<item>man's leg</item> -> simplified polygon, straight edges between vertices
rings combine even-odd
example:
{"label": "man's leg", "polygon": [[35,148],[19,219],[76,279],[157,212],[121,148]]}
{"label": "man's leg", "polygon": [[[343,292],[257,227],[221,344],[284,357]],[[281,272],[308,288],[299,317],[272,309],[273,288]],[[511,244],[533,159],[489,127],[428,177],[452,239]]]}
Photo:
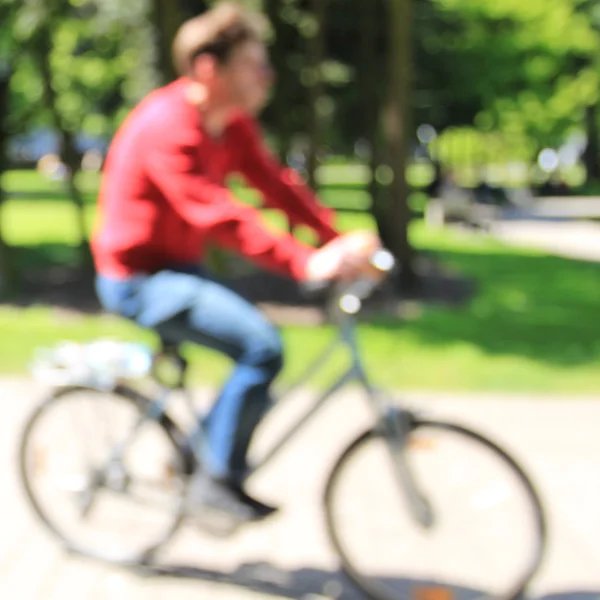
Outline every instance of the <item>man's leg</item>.
{"label": "man's leg", "polygon": [[[154,329],[169,342],[187,341],[200,344],[224,353],[236,362],[233,372],[223,387],[216,402],[204,422],[206,435],[204,451],[204,467],[211,479],[235,491],[236,495],[258,512],[257,516],[269,515],[273,509],[247,496],[242,489],[242,482],[247,469],[246,456],[253,433],[270,402],[269,387],[282,367],[282,348],[280,336],[275,328],[260,311],[235,293],[220,284],[198,276],[169,271],[161,273],[146,284],[143,304],[156,310],[150,299],[162,295],[163,301],[171,295],[193,298],[187,309],[166,320],[154,325]],[[139,321],[148,325],[148,315],[142,310]]]}
{"label": "man's leg", "polygon": [[156,326],[155,330],[169,342],[189,341],[214,349],[226,354],[236,362],[233,371],[223,387],[204,423],[206,435],[205,466],[214,477],[240,482],[246,470],[246,456],[253,432],[270,402],[269,387],[282,368],[282,349],[280,337],[277,331],[256,308],[226,288],[212,282],[203,282],[194,306],[173,318]]}
{"label": "man's leg", "polygon": [[205,468],[212,479],[235,491],[235,496],[264,515],[270,512],[270,508],[246,496],[240,488],[246,466],[246,454],[253,433],[269,402],[268,388],[282,367],[282,349],[279,335],[274,327],[257,309],[226,287],[189,270],[165,270],[153,275],[118,281],[102,278],[98,282],[98,291],[104,305],[110,310],[132,319],[141,325],[155,330],[169,342],[176,343],[187,341],[200,344],[226,354],[236,362],[232,375],[226,383],[206,420]]}

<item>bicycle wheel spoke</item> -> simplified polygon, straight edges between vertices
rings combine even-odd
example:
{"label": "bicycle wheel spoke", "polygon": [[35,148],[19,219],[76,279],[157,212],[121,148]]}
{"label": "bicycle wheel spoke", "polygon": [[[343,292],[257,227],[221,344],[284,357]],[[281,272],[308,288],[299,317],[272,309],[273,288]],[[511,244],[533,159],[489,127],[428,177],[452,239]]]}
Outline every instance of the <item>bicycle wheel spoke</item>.
{"label": "bicycle wheel spoke", "polygon": [[71,430],[68,435],[75,436],[82,436],[86,443],[79,444],[81,460],[85,462],[85,469],[92,471],[94,462],[94,449],[93,445],[97,431],[94,427],[94,420],[92,412],[92,408],[89,403],[89,399],[84,398],[78,406],[73,406],[69,413],[69,419],[71,423]]}

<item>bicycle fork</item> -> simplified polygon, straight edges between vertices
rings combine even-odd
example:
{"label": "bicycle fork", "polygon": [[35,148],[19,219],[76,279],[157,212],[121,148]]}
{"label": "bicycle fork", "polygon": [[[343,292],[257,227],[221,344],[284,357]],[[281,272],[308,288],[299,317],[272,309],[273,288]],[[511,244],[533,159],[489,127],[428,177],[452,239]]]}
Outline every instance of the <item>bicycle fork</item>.
{"label": "bicycle fork", "polygon": [[394,475],[401,492],[406,498],[409,510],[413,517],[423,528],[431,529],[435,521],[435,517],[430,503],[419,487],[416,477],[407,460],[405,450],[407,446],[414,419],[414,415],[408,411],[391,407],[387,407],[378,427],[385,439],[392,461]]}

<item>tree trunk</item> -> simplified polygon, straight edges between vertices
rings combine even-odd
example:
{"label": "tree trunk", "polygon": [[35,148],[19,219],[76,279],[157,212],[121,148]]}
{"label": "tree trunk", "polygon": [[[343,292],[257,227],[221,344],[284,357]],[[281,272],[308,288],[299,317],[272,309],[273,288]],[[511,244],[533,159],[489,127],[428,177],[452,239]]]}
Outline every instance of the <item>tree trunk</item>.
{"label": "tree trunk", "polygon": [[411,48],[411,32],[412,0],[390,0],[388,32],[389,40],[389,83],[387,103],[384,116],[387,145],[394,177],[392,185],[388,219],[390,235],[389,248],[402,266],[402,282],[409,285],[415,283],[415,275],[413,267],[413,252],[408,237],[410,214],[408,203],[408,186],[405,175],[410,131],[409,123],[412,55]]}
{"label": "tree trunk", "polygon": [[188,19],[200,14],[206,11],[208,7],[206,0],[181,0],[180,4],[182,12],[182,19]]}
{"label": "tree trunk", "polygon": [[174,80],[177,76],[172,59],[172,43],[179,27],[183,21],[182,9],[178,0],[153,0],[152,5],[152,18],[157,39],[158,59],[158,68],[164,84]]}
{"label": "tree trunk", "polygon": [[386,247],[390,244],[387,229],[385,198],[384,191],[378,183],[376,173],[383,160],[380,120],[381,108],[380,81],[379,62],[377,54],[377,28],[379,24],[377,0],[375,6],[361,0],[357,0],[360,10],[360,36],[361,58],[359,80],[362,94],[362,107],[365,118],[365,136],[371,149],[369,162],[370,172],[370,179],[368,183],[368,192],[371,199],[371,211],[377,227],[379,236]]}
{"label": "tree trunk", "polygon": [[600,160],[598,122],[598,104],[594,104],[586,107],[585,115],[588,144],[585,152],[584,159],[587,171],[587,176],[588,180],[600,180]]}
{"label": "tree trunk", "polygon": [[289,70],[286,63],[286,54],[284,41],[285,37],[285,24],[281,18],[280,12],[281,4],[280,0],[264,0],[265,14],[272,25],[275,37],[270,54],[276,77],[272,98],[273,121],[279,142],[278,147],[278,156],[281,162],[285,164],[290,145],[289,108],[286,91],[289,85]]}
{"label": "tree trunk", "polygon": [[310,78],[308,87],[309,107],[308,124],[309,146],[307,160],[308,183],[312,188],[316,190],[316,179],[317,159],[321,144],[323,127],[321,115],[320,104],[324,94],[324,84],[322,67],[325,55],[326,28],[325,23],[327,0],[311,0],[310,3],[312,16],[316,24],[316,29],[308,39],[308,57]]}
{"label": "tree trunk", "polygon": [[[285,26],[280,14],[281,4],[280,0],[264,0],[264,11],[273,28],[275,39],[271,49],[270,56],[276,75],[272,98],[273,119],[278,140],[278,157],[282,164],[287,164],[287,156],[290,148],[291,134],[289,123],[289,103],[287,93],[290,84],[289,77],[290,71],[287,67],[286,60],[287,56],[284,42],[286,33]],[[294,228],[291,222],[288,222],[288,231],[293,234]]]}
{"label": "tree trunk", "polygon": [[[17,279],[17,274],[11,259],[11,250],[4,238],[4,232],[2,218],[2,210],[5,198],[3,188],[0,184],[0,298],[4,298],[12,296],[16,291],[18,282]],[[0,62],[0,177],[1,179],[7,167],[6,152],[6,144],[7,138],[5,127],[7,119],[9,86],[12,72],[10,63],[6,62]]]}
{"label": "tree trunk", "polygon": [[87,269],[91,264],[91,257],[85,217],[85,208],[82,194],[75,181],[80,168],[80,160],[76,149],[74,136],[64,125],[58,108],[57,95],[52,84],[53,77],[50,59],[50,49],[52,45],[52,28],[53,20],[49,14],[44,25],[41,25],[32,44],[32,56],[40,73],[43,84],[43,94],[44,102],[50,112],[55,130],[58,132],[60,145],[60,158],[67,168],[65,176],[65,183],[68,194],[75,208],[76,214],[76,223],[79,241],[79,266]]}

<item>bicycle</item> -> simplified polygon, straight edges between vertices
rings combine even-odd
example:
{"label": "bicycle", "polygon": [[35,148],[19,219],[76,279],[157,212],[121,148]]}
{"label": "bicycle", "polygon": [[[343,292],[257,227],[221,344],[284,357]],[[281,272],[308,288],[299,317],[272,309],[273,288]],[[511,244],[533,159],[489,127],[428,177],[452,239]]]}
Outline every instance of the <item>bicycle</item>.
{"label": "bicycle", "polygon": [[[504,449],[479,433],[456,423],[431,419],[402,405],[371,384],[357,348],[356,315],[379,284],[366,280],[329,288],[328,310],[339,331],[325,351],[288,390],[288,394],[307,383],[341,346],[350,354],[350,367],[280,439],[252,470],[249,477],[274,458],[332,396],[353,381],[361,387],[377,421],[343,450],[329,475],[323,497],[326,526],[331,544],[339,557],[343,571],[357,587],[375,600],[391,600],[408,597],[449,598],[459,589],[485,589],[490,596],[512,600],[522,594],[542,563],[546,539],[546,522],[540,498],[526,473]],[[61,381],[45,400],[35,407],[22,432],[20,448],[20,473],[26,495],[36,515],[69,551],[121,564],[148,564],[186,518],[186,488],[191,475],[200,467],[201,421],[185,383],[187,363],[177,347],[163,346],[132,380],[124,373],[107,374],[106,364],[83,369],[67,364]],[[85,406],[104,410],[104,417],[124,409],[128,418],[114,418],[100,450],[91,442],[104,420],[95,416],[82,450],[59,453],[60,446],[74,441],[73,433],[84,430],[82,412]],[[195,426],[185,431],[169,413],[174,392],[183,394]],[[35,437],[62,415],[74,420],[50,437],[41,451]],[[126,504],[127,540],[121,539],[119,526],[109,530],[120,500]],[[392,256],[381,250],[372,261],[382,271],[389,272],[394,268]],[[86,532],[87,521],[99,514],[108,519],[99,535]],[[75,524],[64,525],[52,510],[68,508],[75,511]],[[79,470],[54,478],[55,471],[73,461],[82,463]],[[147,509],[151,512],[143,519],[141,532],[133,534],[132,521]],[[414,587],[415,576],[435,592],[419,594]],[[138,389],[143,381],[159,389],[156,395]],[[163,372],[167,360],[175,380],[167,382]],[[48,357],[37,363],[51,372],[55,366]],[[49,492],[37,484],[37,475],[50,482]],[[375,540],[367,538],[371,524],[375,527]],[[387,547],[393,532],[401,535]],[[153,456],[160,447],[164,454]]]}

